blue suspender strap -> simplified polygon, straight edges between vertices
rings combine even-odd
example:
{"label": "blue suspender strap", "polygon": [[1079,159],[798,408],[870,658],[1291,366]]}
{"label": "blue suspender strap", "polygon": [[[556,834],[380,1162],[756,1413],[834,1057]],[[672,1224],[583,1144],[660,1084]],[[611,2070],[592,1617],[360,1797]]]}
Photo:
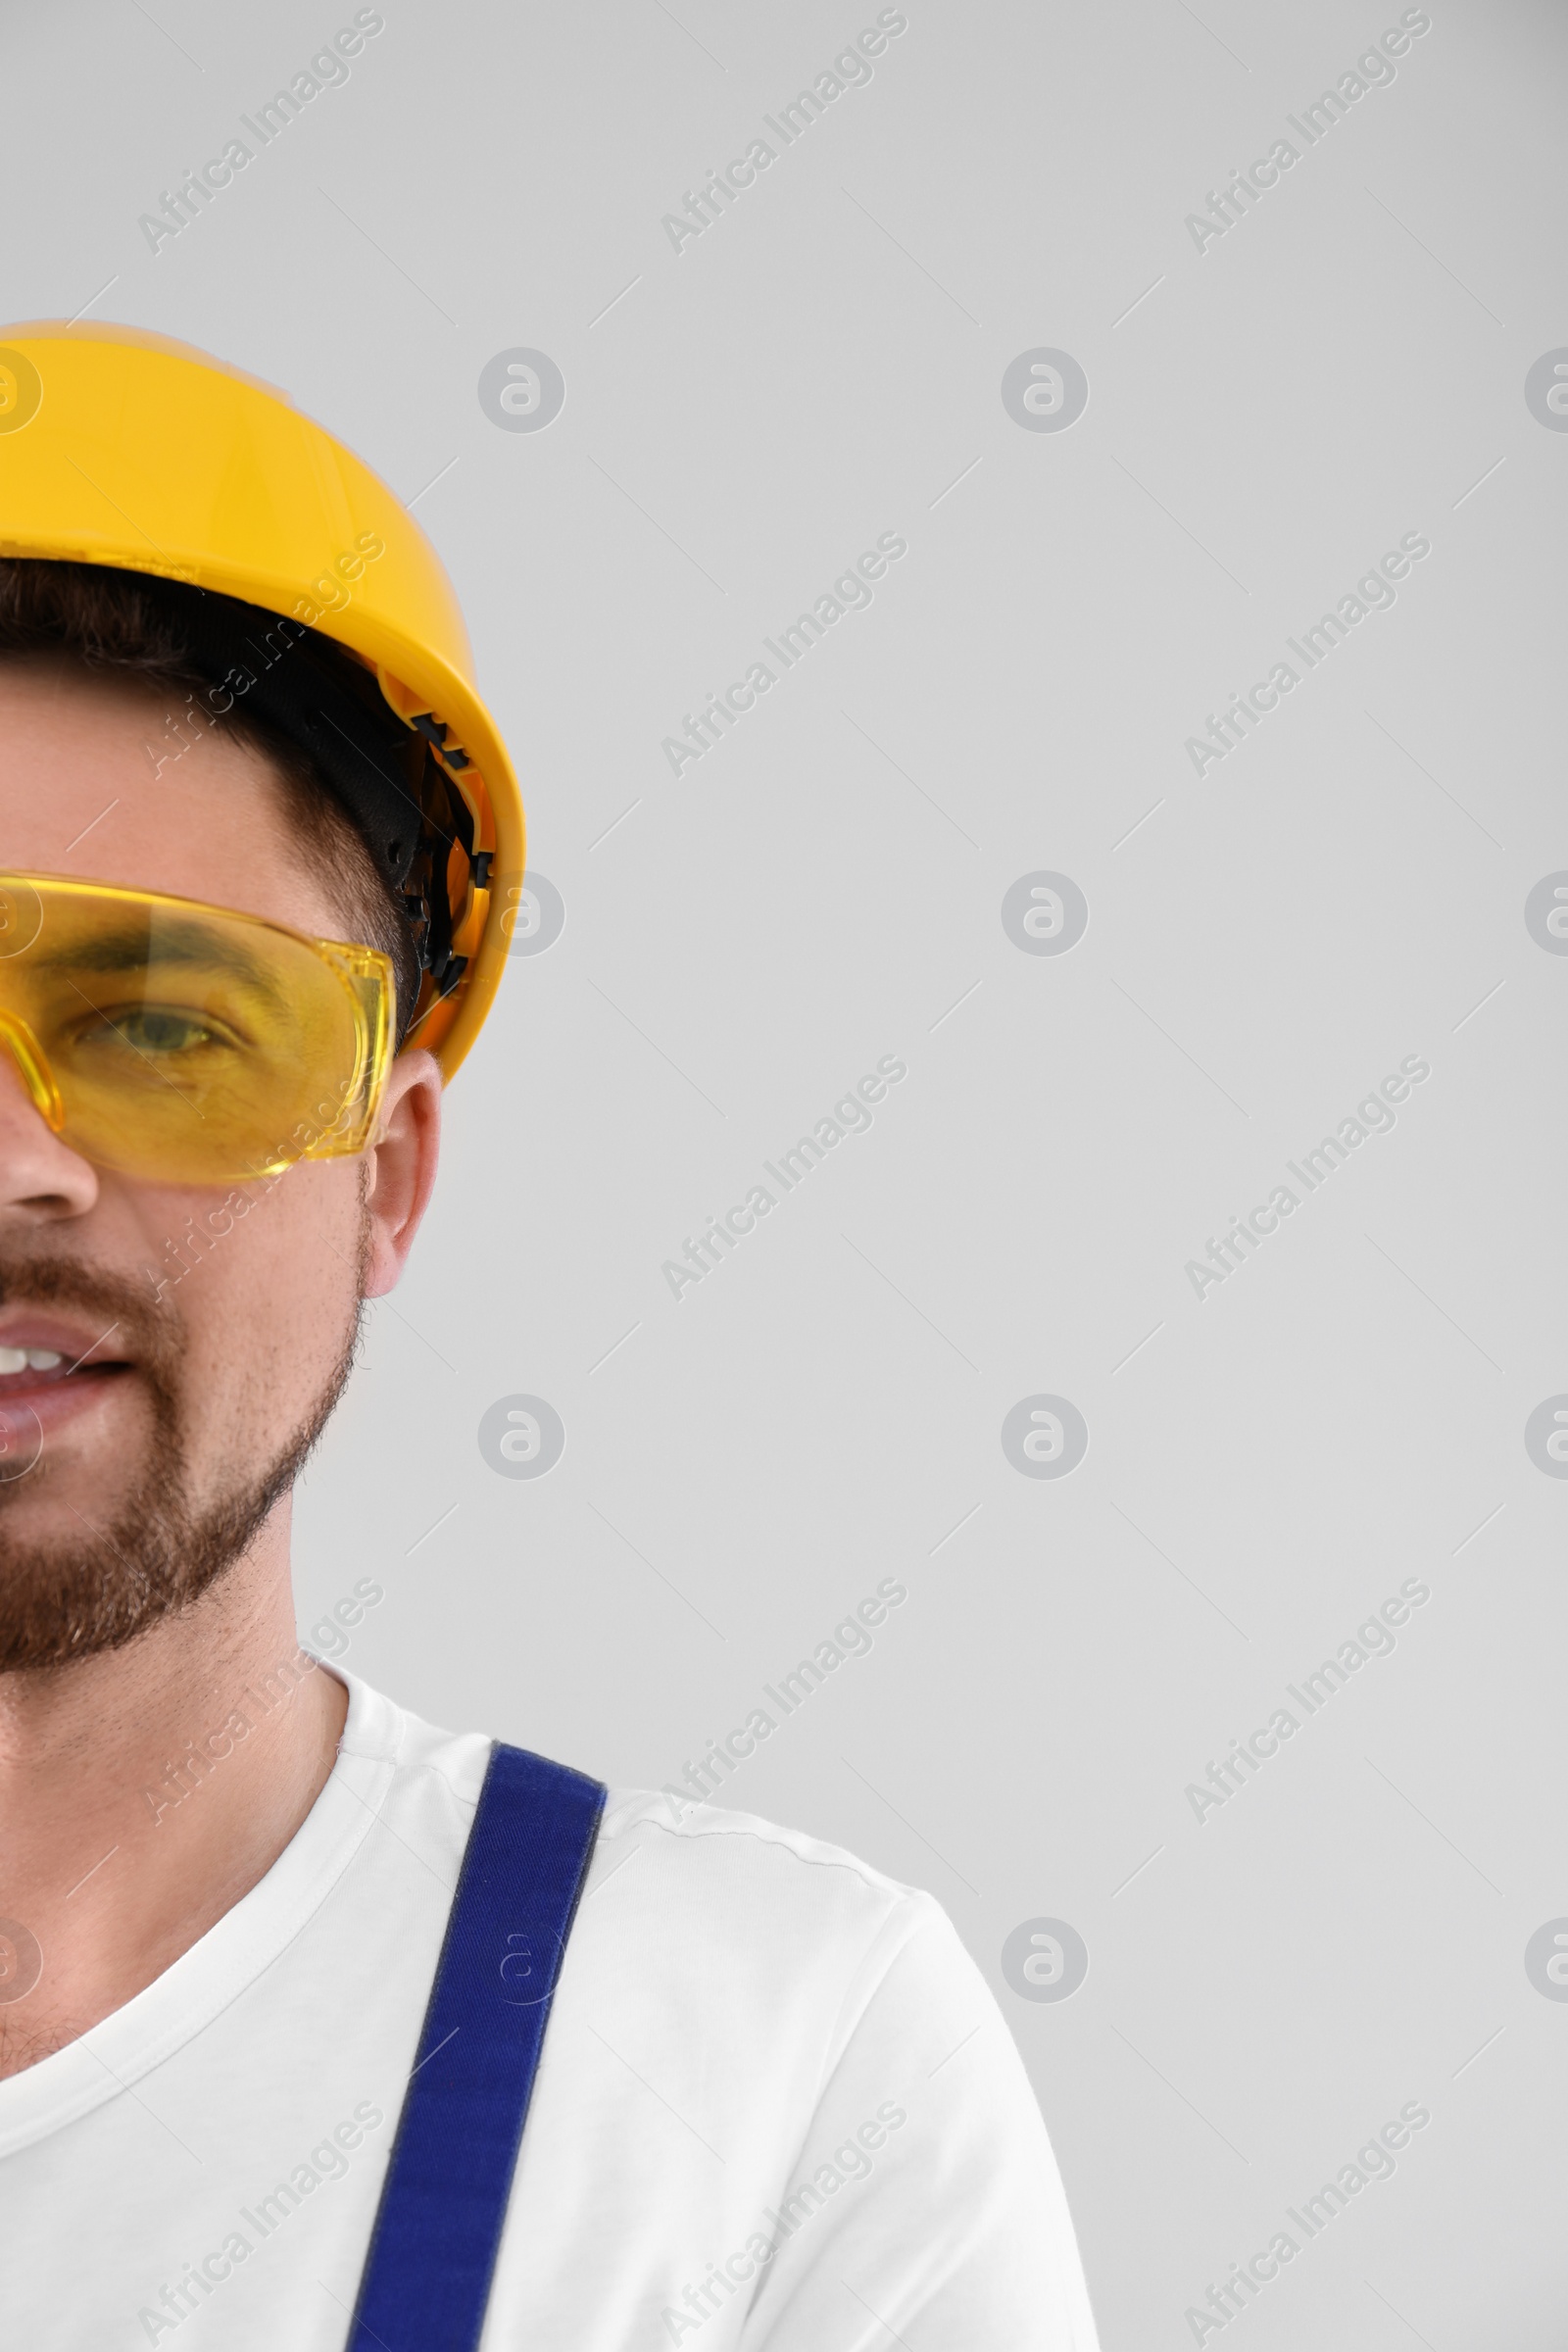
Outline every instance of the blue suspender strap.
{"label": "blue suspender strap", "polygon": [[481,1789],[379,2204],[346,2352],[477,2352],[520,2142],[559,1972],[597,1835],[607,1791],[585,1776],[520,1749],[495,1744]]}

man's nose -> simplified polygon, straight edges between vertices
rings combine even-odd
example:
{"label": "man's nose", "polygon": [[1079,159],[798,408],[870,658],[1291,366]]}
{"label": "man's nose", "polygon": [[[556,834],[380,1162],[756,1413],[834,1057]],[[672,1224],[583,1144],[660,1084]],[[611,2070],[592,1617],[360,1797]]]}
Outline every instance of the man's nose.
{"label": "man's nose", "polygon": [[57,1135],[39,1109],[23,1069],[31,1063],[34,1084],[47,1094],[53,1091],[25,1037],[15,1034],[0,1015],[0,1216],[17,1215],[30,1222],[51,1221],[83,1214],[96,1202],[99,1188],[96,1170]]}

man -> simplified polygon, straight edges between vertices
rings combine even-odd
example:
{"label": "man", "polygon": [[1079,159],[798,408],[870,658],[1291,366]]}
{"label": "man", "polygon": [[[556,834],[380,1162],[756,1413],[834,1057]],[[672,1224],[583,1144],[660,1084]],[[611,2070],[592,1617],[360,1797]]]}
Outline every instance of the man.
{"label": "man", "polygon": [[1094,2330],[1060,2188],[1037,2113],[996,2005],[935,1904],[831,1847],[743,1816],[616,1791],[478,1736],[447,1736],[298,1649],[289,1582],[290,1488],[348,1378],[363,1303],[396,1285],[435,1181],[441,1093],[494,993],[523,864],[519,808],[505,752],[471,686],[462,625],[434,555],[383,486],[278,395],[160,337],[50,326],[12,330],[0,351],[0,2323],[26,2349],[184,2343],[301,2352],[657,2347],[829,2352],[906,2341],[916,2352],[1093,2352]]}

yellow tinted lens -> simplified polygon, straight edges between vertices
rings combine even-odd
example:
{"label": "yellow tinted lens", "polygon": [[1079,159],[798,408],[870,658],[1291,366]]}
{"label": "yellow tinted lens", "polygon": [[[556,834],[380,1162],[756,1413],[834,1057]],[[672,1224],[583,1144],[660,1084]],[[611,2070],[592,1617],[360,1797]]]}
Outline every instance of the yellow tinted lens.
{"label": "yellow tinted lens", "polygon": [[63,1140],[98,1163],[168,1182],[225,1182],[272,1173],[308,1153],[357,1149],[385,1065],[384,958],[365,950],[333,951],[258,920],[172,899],[32,878],[0,878],[0,1013],[24,1026],[63,1106]]}

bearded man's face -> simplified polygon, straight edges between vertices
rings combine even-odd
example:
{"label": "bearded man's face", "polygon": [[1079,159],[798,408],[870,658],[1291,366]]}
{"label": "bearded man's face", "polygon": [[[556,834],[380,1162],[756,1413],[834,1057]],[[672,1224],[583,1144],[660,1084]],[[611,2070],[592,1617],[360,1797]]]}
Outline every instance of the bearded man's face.
{"label": "bearded man's face", "polygon": [[[358,1329],[367,1229],[362,1162],[303,1160],[278,1179],[235,1187],[167,1186],[95,1167],[49,1131],[0,1038],[0,1668],[47,1668],[122,1642],[199,1596],[242,1553],[289,1485],[342,1391]],[[329,894],[295,855],[266,760],[214,730],[155,774],[147,746],[163,737],[162,701],[134,683],[91,676],[75,664],[0,661],[0,868],[136,886],[252,913],[318,938],[342,935]]]}

